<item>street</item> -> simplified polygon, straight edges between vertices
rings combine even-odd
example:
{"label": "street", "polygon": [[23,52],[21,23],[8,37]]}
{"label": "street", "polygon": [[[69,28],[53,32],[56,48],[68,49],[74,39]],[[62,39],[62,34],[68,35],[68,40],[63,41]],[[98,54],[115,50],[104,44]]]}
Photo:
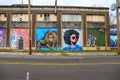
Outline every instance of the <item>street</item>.
{"label": "street", "polygon": [[120,80],[120,57],[119,55],[117,56],[75,56],[71,57],[61,56],[54,56],[50,57],[44,56],[0,56],[0,80]]}

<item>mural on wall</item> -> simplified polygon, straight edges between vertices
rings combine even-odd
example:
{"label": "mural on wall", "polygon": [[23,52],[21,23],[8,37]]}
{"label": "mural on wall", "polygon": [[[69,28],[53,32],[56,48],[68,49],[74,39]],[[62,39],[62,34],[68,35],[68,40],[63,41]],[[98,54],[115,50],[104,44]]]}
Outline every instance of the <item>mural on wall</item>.
{"label": "mural on wall", "polygon": [[0,47],[5,47],[6,45],[6,29],[0,29]]}
{"label": "mural on wall", "polygon": [[89,47],[95,47],[96,45],[96,39],[98,39],[94,36],[90,34],[88,34],[87,37],[87,43]]}
{"label": "mural on wall", "polygon": [[110,29],[110,47],[113,48],[117,48],[118,46],[118,42],[117,33],[117,29]]}
{"label": "mural on wall", "polygon": [[11,47],[14,48],[18,48],[19,44],[18,46],[19,40],[22,36],[23,42],[23,47],[25,48],[29,47],[29,30],[28,29],[24,29],[18,28],[20,29],[11,29]]}
{"label": "mural on wall", "polygon": [[69,29],[64,29],[62,30],[63,32],[63,36],[62,40],[63,38],[62,43],[63,50],[83,50],[82,43],[83,45],[83,36],[82,32],[83,34],[82,29],[73,29],[75,30]]}
{"label": "mural on wall", "polygon": [[93,28],[95,29],[92,28],[88,28],[87,31],[87,46],[90,47],[101,46],[105,46],[105,31],[102,29],[97,29]]}
{"label": "mural on wall", "polygon": [[36,28],[36,46],[37,50],[56,50],[57,48],[57,29],[55,28]]}

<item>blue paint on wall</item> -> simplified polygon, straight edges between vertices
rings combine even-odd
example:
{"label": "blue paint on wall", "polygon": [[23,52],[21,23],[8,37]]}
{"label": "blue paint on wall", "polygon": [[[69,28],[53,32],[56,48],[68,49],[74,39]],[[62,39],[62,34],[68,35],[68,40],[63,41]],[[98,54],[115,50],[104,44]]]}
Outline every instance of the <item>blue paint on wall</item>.
{"label": "blue paint on wall", "polygon": [[69,46],[63,47],[63,50],[83,50],[83,47],[82,46],[77,44],[77,41],[78,43],[80,33],[78,31],[74,30],[67,30],[64,32],[63,39],[64,37],[64,42]]}
{"label": "blue paint on wall", "polygon": [[118,46],[118,42],[117,33],[117,29],[110,29],[110,44],[111,48],[117,48]]}
{"label": "blue paint on wall", "polygon": [[[42,43],[45,39],[47,33],[50,32],[55,32],[57,36],[57,29],[55,28],[36,28],[36,46],[37,50],[50,50],[50,48],[45,45],[47,44],[44,43],[40,46],[38,46],[38,44],[41,40]],[[53,50],[56,50],[57,48],[57,42],[56,44]]]}

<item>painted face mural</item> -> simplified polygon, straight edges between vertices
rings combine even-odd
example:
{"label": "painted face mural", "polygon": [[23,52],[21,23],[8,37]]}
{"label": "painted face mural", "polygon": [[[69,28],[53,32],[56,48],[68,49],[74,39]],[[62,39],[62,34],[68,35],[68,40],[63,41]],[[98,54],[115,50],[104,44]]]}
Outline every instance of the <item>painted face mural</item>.
{"label": "painted face mural", "polygon": [[5,47],[6,45],[6,29],[0,29],[0,47]]}
{"label": "painted face mural", "polygon": [[64,41],[63,46],[64,46],[64,43],[68,45],[66,46],[68,47],[63,47],[63,51],[64,50],[82,50],[83,49],[81,45],[79,45],[81,44],[77,42],[79,41],[80,43],[80,39],[79,39],[80,37],[82,42],[82,36],[80,36],[80,32],[81,32],[83,31],[78,32],[77,30],[65,30],[64,34],[63,35]]}
{"label": "painted face mural", "polygon": [[57,29],[53,28],[37,28],[36,31],[36,43],[37,41],[36,45],[38,50],[55,50],[56,49],[57,41]]}
{"label": "painted face mural", "polygon": [[28,48],[29,46],[29,30],[27,29],[11,29],[11,47],[14,48],[18,48],[19,39],[22,37],[23,41],[23,46],[24,48]]}

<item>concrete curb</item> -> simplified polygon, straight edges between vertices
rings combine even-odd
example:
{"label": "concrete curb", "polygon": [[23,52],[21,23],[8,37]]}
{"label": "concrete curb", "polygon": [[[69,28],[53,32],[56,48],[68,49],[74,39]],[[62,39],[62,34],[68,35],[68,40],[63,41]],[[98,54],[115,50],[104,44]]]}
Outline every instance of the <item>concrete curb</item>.
{"label": "concrete curb", "polygon": [[[31,57],[32,56],[107,56],[112,55],[110,56],[115,55],[119,55],[117,53],[113,52],[77,52],[71,53],[73,52],[67,53],[49,53],[35,52],[37,53],[32,53]],[[30,54],[27,52],[0,52],[0,56],[6,56],[4,55],[15,56],[27,56]]]}

